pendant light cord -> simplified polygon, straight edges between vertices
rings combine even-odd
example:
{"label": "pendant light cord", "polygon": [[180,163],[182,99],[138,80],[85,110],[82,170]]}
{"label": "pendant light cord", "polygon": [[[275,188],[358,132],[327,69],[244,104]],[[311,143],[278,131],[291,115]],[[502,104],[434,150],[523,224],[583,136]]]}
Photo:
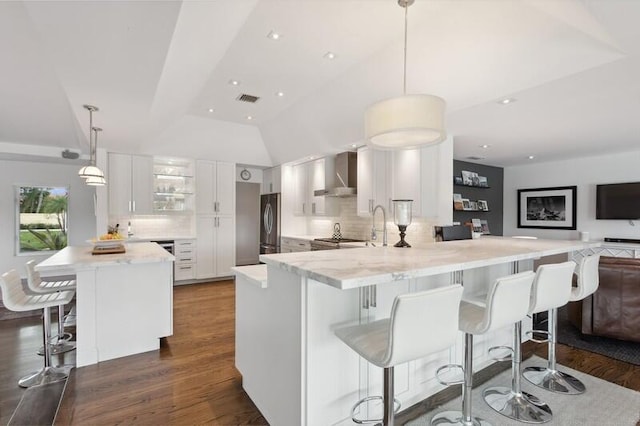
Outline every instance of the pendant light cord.
{"label": "pendant light cord", "polygon": [[407,36],[408,30],[407,31],[408,23],[408,4],[404,5],[405,11],[405,19],[404,42],[404,58],[403,81],[403,95],[406,95],[406,90],[407,70],[407,40],[408,40]]}
{"label": "pendant light cord", "polygon": [[92,118],[93,111],[89,109],[90,117],[89,137],[90,149],[90,165],[95,166],[95,148],[92,135],[93,131]]}

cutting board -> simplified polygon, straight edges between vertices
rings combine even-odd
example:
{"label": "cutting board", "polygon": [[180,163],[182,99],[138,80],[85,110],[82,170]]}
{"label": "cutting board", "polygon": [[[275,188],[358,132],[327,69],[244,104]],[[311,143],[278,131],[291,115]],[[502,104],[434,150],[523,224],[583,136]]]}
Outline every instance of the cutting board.
{"label": "cutting board", "polygon": [[108,247],[104,248],[94,247],[91,253],[94,255],[107,254],[113,254],[124,253],[126,252],[125,247],[124,245],[117,245],[119,246],[112,247]]}

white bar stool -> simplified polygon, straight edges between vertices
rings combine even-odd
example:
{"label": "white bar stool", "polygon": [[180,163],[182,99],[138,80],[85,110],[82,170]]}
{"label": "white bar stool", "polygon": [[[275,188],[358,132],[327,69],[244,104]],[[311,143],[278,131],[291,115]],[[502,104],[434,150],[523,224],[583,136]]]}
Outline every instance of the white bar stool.
{"label": "white bar stool", "polygon": [[[463,288],[458,284],[431,290],[401,295],[395,298],[389,318],[370,323],[336,329],[335,334],[352,349],[369,362],[384,369],[384,397],[368,397],[357,402],[352,409],[352,418],[355,423],[381,423],[385,426],[394,426],[395,413],[399,408],[394,409],[394,366],[411,361],[448,348],[454,344],[458,331],[458,310]],[[357,419],[354,414],[359,405],[373,399],[382,399],[384,412],[383,419]]]}
{"label": "white bar stool", "polygon": [[[522,339],[521,320],[514,327],[512,366],[512,383],[511,388],[501,386],[486,388],[483,393],[485,402],[496,411],[503,415],[512,419],[528,423],[544,423],[552,420],[552,412],[550,407],[535,396],[521,390],[521,343]],[[566,262],[562,263],[538,266],[530,293],[530,297],[527,297],[528,309],[528,315],[562,305],[567,303],[571,286],[571,279],[575,266],[575,262]]]}
{"label": "white bar stool", "polygon": [[[463,383],[462,396],[462,411],[448,411],[439,413],[432,418],[431,425],[491,426],[486,420],[473,416],[472,411],[473,364],[473,335],[480,335],[517,322],[526,317],[529,300],[530,290],[535,274],[529,271],[498,278],[491,286],[483,304],[473,303],[464,300],[460,302],[459,318],[460,330],[465,333],[464,382],[447,382],[437,379],[444,385]],[[455,365],[446,365],[439,368],[436,373],[437,377],[442,370],[453,367],[462,367]]]}
{"label": "white bar stool", "polygon": [[[549,309],[548,320],[548,363],[547,367],[528,367],[524,370],[523,375],[528,381],[535,385],[553,392],[568,394],[582,394],[586,389],[583,383],[575,377],[556,369],[556,354],[555,350],[557,339],[557,308]],[[599,283],[599,274],[598,270],[600,255],[591,255],[583,258],[578,265],[577,282],[577,287],[572,287],[569,297],[569,301],[579,301],[591,295],[598,289]]]}
{"label": "white bar stool", "polygon": [[18,384],[22,387],[27,387],[45,384],[65,379],[68,375],[61,369],[51,367],[50,350],[48,343],[50,331],[50,308],[54,306],[64,305],[70,302],[74,295],[74,291],[68,291],[36,295],[32,295],[26,294],[22,287],[20,276],[14,269],[0,276],[0,287],[2,292],[3,302],[7,309],[18,312],[39,309],[43,309],[43,339],[45,351],[44,356],[44,367],[38,371],[32,373],[20,379]]}
{"label": "white bar stool", "polygon": [[[48,281],[43,281],[40,276],[39,272],[35,271],[35,260],[31,260],[25,263],[27,274],[27,281],[29,289],[33,292],[39,294],[56,293],[54,292],[76,290],[76,280]],[[75,343],[70,342],[72,335],[64,332],[64,305],[58,305],[58,332],[55,343],[50,343],[51,347],[51,353],[55,355],[74,350],[76,347]],[[41,347],[37,354],[44,355],[44,348]]]}

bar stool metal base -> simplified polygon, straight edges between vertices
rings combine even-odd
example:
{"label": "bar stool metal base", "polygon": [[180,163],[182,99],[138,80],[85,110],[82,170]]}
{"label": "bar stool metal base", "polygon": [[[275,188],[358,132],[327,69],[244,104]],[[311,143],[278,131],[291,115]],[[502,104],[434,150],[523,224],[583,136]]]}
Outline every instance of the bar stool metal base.
{"label": "bar stool metal base", "polygon": [[529,393],[523,392],[519,394],[514,393],[511,388],[505,387],[492,387],[484,390],[483,395],[485,401],[492,409],[505,416],[515,420],[527,423],[544,423],[549,422],[552,418],[552,411],[548,405]]}
{"label": "bar stool metal base", "polygon": [[432,418],[431,423],[432,426],[439,425],[449,425],[472,426],[492,426],[492,424],[485,420],[481,418],[477,417],[472,417],[470,422],[465,422],[463,418],[463,413],[460,411],[445,411],[438,414]]}
{"label": "bar stool metal base", "polygon": [[523,375],[528,381],[537,386],[553,392],[574,395],[576,395],[584,393],[586,389],[585,385],[578,379],[568,374],[555,370],[551,370],[545,367],[528,367],[523,370]]}
{"label": "bar stool metal base", "polygon": [[59,368],[47,366],[40,370],[32,373],[20,379],[18,383],[20,387],[27,388],[32,386],[48,384],[66,379],[68,375],[65,370]]}

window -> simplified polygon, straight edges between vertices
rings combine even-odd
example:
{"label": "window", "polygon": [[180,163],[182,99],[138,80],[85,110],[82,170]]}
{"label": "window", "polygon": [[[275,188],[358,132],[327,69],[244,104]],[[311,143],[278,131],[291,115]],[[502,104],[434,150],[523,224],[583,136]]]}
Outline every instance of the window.
{"label": "window", "polygon": [[68,214],[68,199],[69,187],[19,186],[16,189],[19,202],[17,209],[17,254],[59,250],[67,246]]}

